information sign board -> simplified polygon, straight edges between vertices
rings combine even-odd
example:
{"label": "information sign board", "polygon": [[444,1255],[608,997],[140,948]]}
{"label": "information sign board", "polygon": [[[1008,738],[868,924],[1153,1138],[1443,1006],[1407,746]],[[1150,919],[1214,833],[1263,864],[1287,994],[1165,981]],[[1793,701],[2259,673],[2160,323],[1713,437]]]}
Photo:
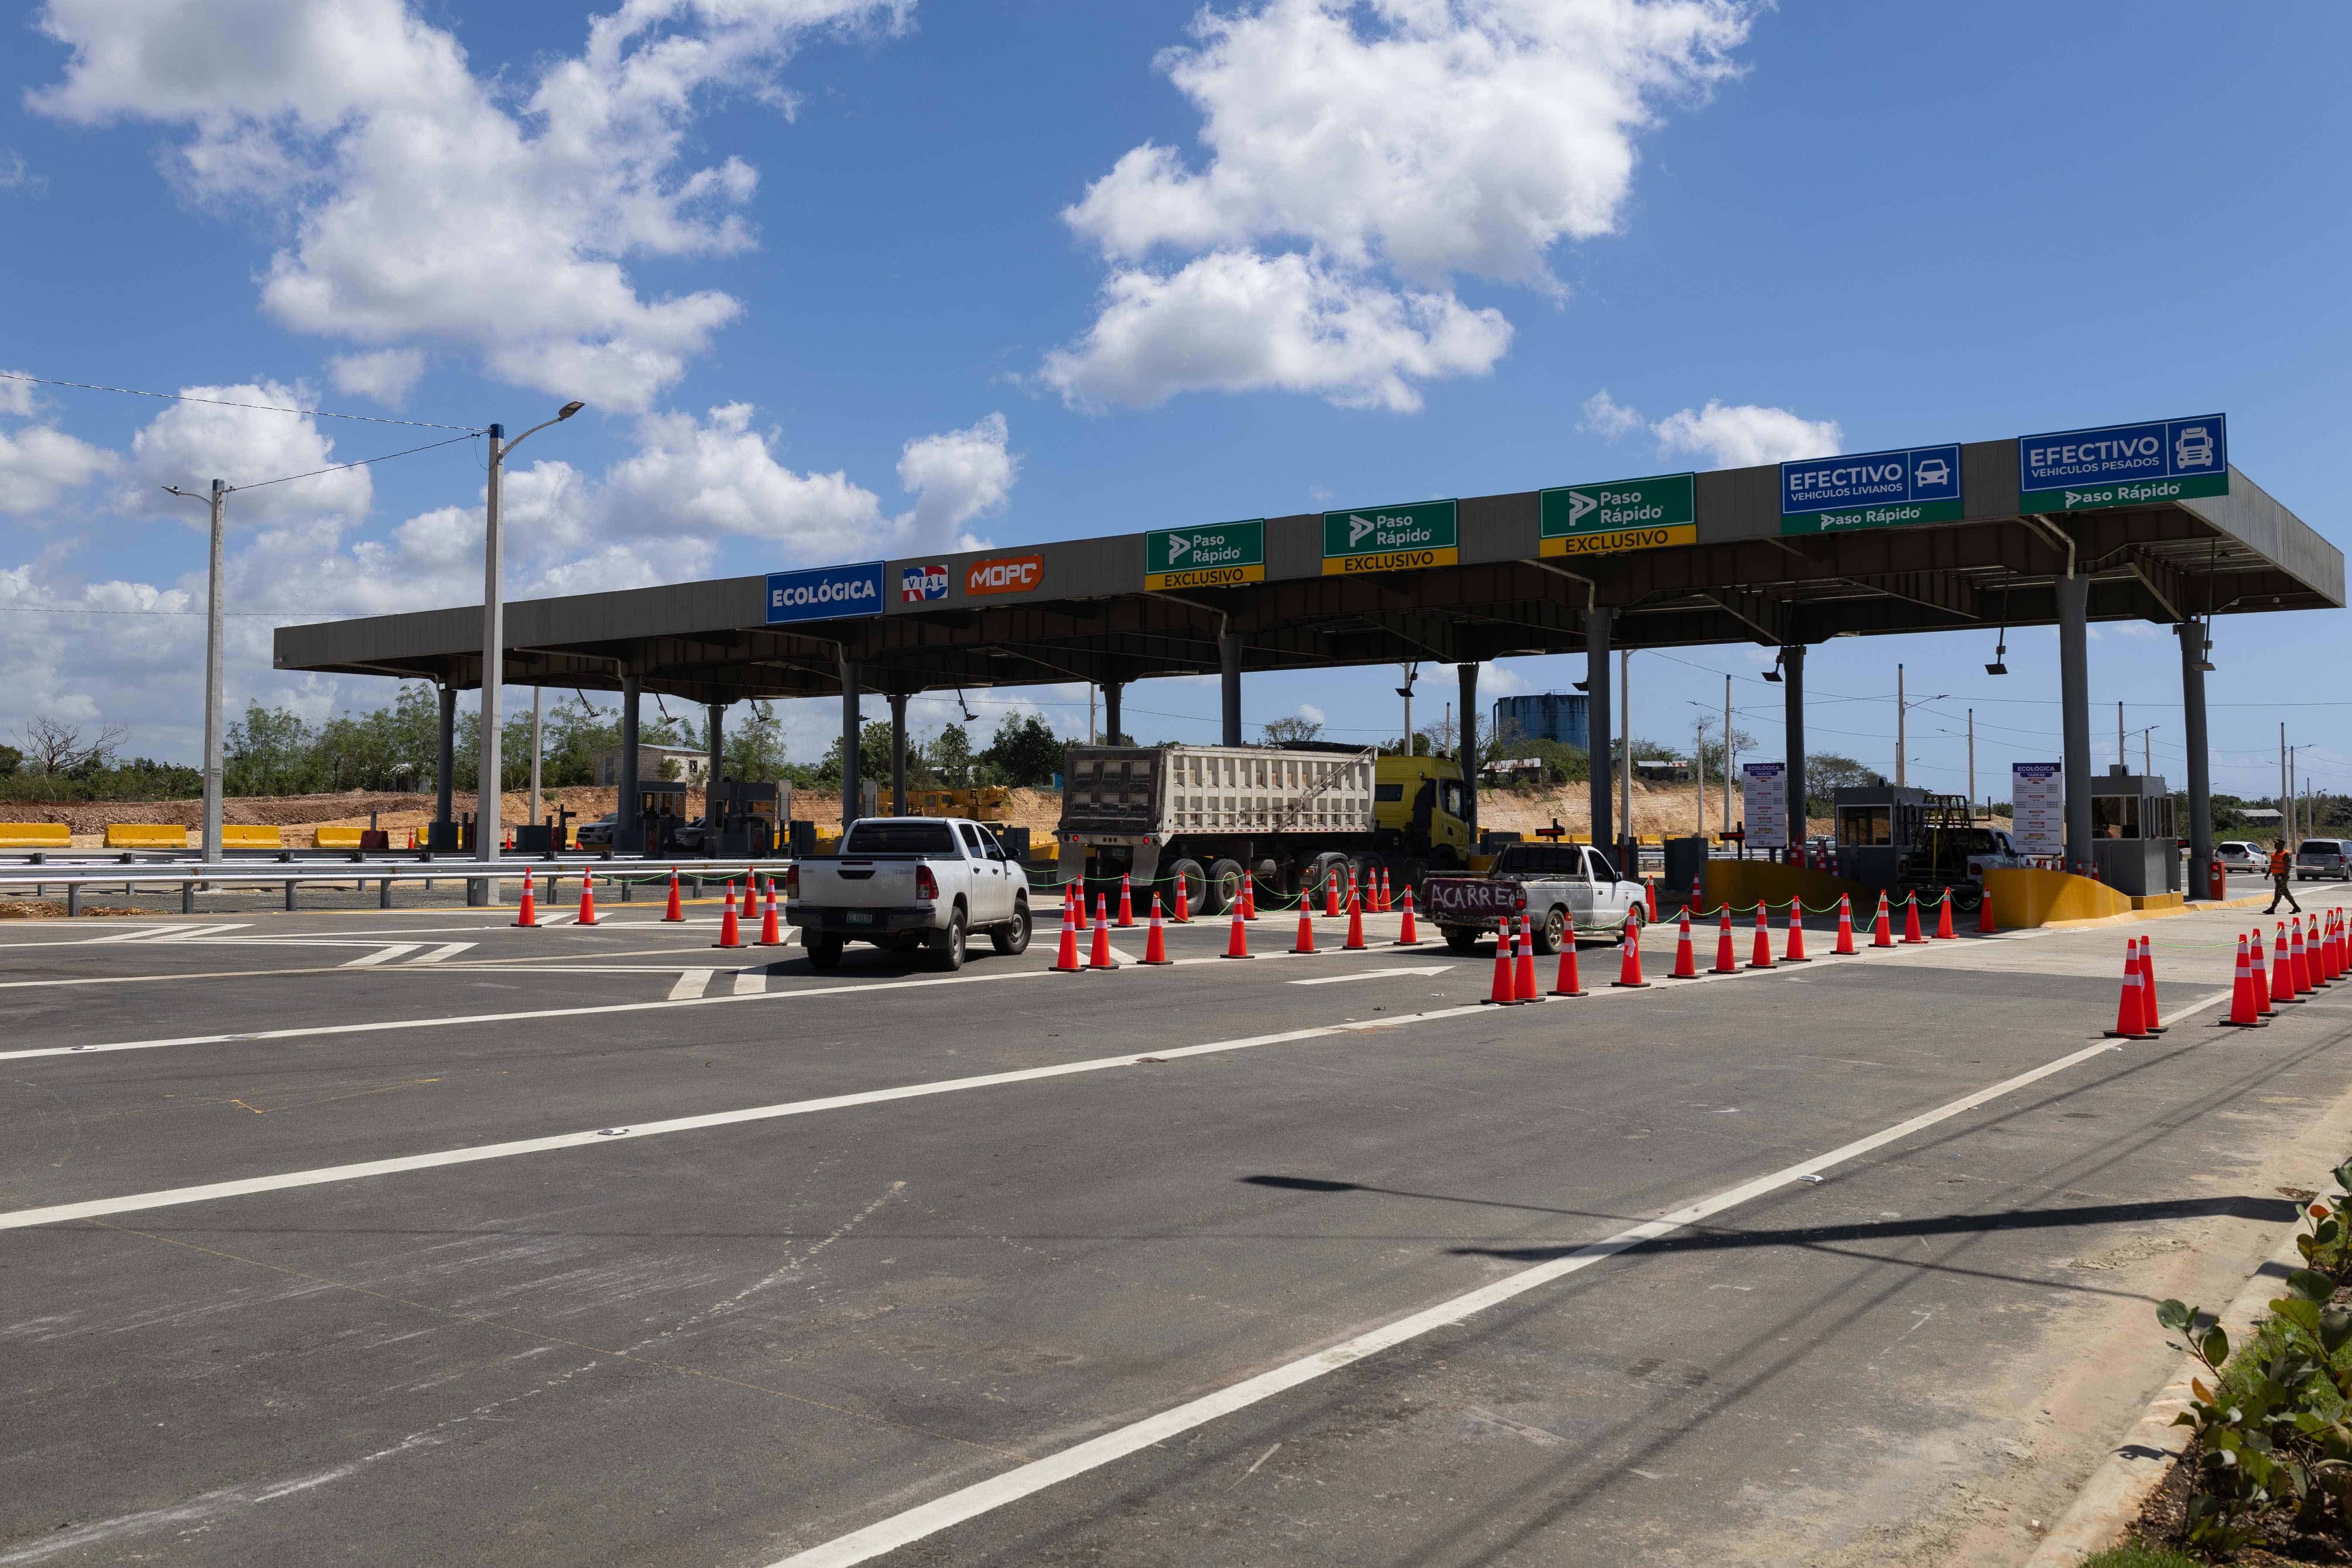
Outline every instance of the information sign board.
{"label": "information sign board", "polygon": [[2063,836],[2064,801],[2063,764],[2056,763],[2012,763],[2012,838],[2021,855],[2058,857],[2064,852]]}
{"label": "information sign board", "polygon": [[1696,542],[1695,474],[1683,473],[1545,489],[1539,494],[1539,553],[1544,557],[1607,553]]}
{"label": "information sign board", "polygon": [[1958,445],[1942,446],[1781,463],[1781,534],[1790,536],[1957,521],[1963,515]]}
{"label": "information sign board", "polygon": [[1258,518],[1202,527],[1150,531],[1145,534],[1145,589],[1166,590],[1222,586],[1265,581],[1264,521]]}
{"label": "information sign board", "polygon": [[1745,843],[1750,848],[1776,849],[1786,847],[1789,842],[1789,808],[1786,763],[1780,762],[1743,763],[1741,767]]}
{"label": "information sign board", "polygon": [[2021,437],[2018,443],[2021,512],[2052,513],[2155,503],[2186,498],[2228,494],[2228,461],[2225,416],[2218,415]]}
{"label": "information sign board", "polygon": [[1392,571],[1458,563],[1457,502],[1447,500],[1409,504],[1323,513],[1323,574],[1327,575]]}
{"label": "information sign board", "polygon": [[766,622],[770,624],[880,615],[883,611],[884,562],[877,562],[769,574],[766,578]]}

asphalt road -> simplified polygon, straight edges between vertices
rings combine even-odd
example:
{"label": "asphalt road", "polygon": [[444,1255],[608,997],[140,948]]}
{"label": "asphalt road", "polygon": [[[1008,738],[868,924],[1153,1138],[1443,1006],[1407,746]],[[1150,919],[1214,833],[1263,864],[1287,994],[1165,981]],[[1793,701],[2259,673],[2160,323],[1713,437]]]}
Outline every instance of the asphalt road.
{"label": "asphalt road", "polygon": [[[1490,965],[1431,945],[1343,952],[1289,957],[1290,922],[1261,921],[1250,963],[1222,961],[1223,924],[1171,929],[1173,967],[1057,976],[1049,940],[946,977],[862,948],[822,975],[795,949],[716,951],[713,911],[677,927],[635,904],[594,927],[514,931],[505,911],[266,914],[0,926],[0,1563],[1491,1563],[2015,1562],[2170,1368],[2149,1304],[2169,1293],[2225,1300],[2352,1137],[2352,983],[2247,1033],[2216,1026],[2244,910],[2090,931],[1963,940],[1685,983],[1614,989],[1615,949],[1584,949],[1585,999],[1484,1008]],[[2154,937],[2168,1033],[2110,1045],[2124,936]],[[2352,889],[2305,884],[2306,908]]]}

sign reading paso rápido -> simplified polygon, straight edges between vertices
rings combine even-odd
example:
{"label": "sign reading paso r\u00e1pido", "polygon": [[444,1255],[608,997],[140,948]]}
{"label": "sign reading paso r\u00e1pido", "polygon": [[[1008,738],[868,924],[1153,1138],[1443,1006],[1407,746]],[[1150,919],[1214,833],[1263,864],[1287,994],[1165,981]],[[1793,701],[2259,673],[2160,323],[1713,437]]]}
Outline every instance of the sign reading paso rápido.
{"label": "sign reading paso r\u00e1pido", "polygon": [[1329,511],[1323,514],[1323,571],[1324,575],[1404,570],[1458,563],[1457,501],[1447,500],[1402,505]]}
{"label": "sign reading paso r\u00e1pido", "polygon": [[1682,473],[1546,489],[1539,494],[1539,554],[1548,557],[1610,552],[1696,543],[1695,474]]}
{"label": "sign reading paso r\u00e1pido", "polygon": [[1145,533],[1147,590],[1170,590],[1222,586],[1265,581],[1264,520],[1254,519],[1193,528],[1156,531]]}

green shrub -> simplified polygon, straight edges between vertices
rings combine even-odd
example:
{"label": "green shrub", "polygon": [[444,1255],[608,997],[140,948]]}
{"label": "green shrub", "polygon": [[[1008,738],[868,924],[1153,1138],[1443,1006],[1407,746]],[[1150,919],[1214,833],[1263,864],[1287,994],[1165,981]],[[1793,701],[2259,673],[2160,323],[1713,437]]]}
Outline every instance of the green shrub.
{"label": "green shrub", "polygon": [[2200,1560],[2179,1551],[2135,1542],[2092,1554],[2084,1559],[2079,1568],[2205,1568]]}

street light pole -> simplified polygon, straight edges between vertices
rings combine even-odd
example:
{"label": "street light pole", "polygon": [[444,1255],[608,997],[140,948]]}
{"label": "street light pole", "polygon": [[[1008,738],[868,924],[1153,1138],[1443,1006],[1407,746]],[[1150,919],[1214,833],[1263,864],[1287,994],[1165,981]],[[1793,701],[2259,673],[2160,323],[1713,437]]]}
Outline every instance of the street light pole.
{"label": "street light pole", "polygon": [[565,405],[555,416],[508,442],[499,423],[488,426],[488,458],[482,676],[475,845],[477,859],[491,862],[499,858],[501,835],[501,757],[500,700],[503,668],[503,624],[501,509],[503,461],[512,449],[537,431],[572,416],[585,405],[575,400]]}
{"label": "street light pole", "polygon": [[223,779],[221,710],[224,659],[224,544],[225,500],[231,489],[215,478],[206,497],[169,486],[163,487],[170,493],[188,499],[205,499],[209,504],[210,526],[202,817],[200,861],[206,864],[219,864],[223,854]]}

